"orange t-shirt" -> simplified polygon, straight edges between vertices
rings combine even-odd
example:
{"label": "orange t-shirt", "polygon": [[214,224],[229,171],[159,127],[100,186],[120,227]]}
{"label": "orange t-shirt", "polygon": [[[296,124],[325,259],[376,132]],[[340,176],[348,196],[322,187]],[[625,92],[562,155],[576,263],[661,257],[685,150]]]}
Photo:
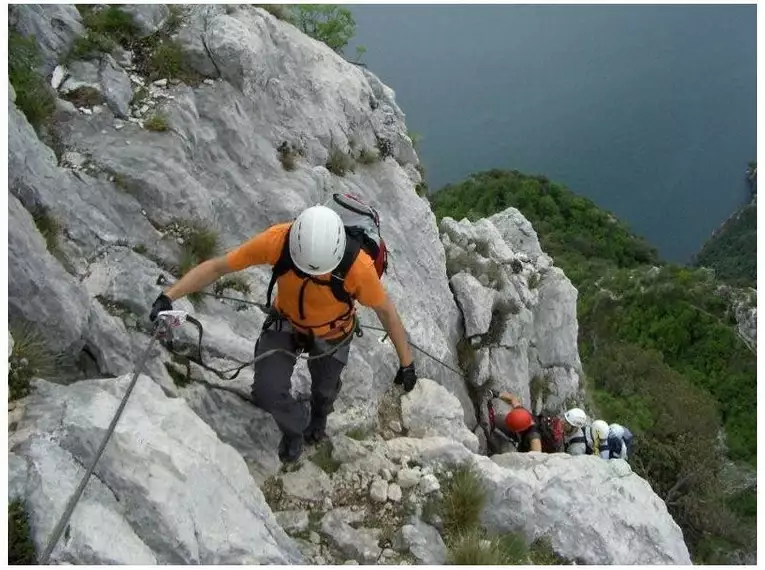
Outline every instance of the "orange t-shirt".
{"label": "orange t-shirt", "polygon": [[[336,299],[329,286],[320,285],[308,280],[304,294],[304,312],[306,319],[300,319],[299,310],[299,293],[304,281],[293,271],[288,271],[277,279],[278,290],[274,305],[297,328],[305,332],[310,328],[316,336],[330,338],[340,336],[349,332],[351,321],[350,317],[336,323],[336,327],[332,328],[327,324],[348,312],[348,306]],[[226,254],[227,264],[232,271],[238,271],[252,265],[265,264],[275,265],[281,255],[291,223],[276,224]],[[386,294],[370,256],[362,249],[345,277],[345,290],[365,306],[378,307],[386,301]],[[326,274],[315,278],[328,281],[331,274]]]}

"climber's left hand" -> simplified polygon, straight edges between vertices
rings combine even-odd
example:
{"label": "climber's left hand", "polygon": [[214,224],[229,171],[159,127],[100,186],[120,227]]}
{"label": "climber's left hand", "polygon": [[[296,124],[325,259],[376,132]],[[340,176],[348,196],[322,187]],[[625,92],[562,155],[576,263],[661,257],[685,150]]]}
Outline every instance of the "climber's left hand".
{"label": "climber's left hand", "polygon": [[414,363],[413,362],[407,366],[401,366],[399,369],[394,381],[395,384],[403,384],[404,390],[409,393],[415,386],[417,379]]}

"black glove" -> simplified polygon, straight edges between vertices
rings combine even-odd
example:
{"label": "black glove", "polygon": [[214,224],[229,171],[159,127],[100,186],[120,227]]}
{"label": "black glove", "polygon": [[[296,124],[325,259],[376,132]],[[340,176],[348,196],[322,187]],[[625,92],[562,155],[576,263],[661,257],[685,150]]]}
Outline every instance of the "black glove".
{"label": "black glove", "polygon": [[402,384],[406,392],[410,392],[414,387],[417,380],[414,363],[413,361],[411,364],[405,367],[400,367],[394,381],[395,384]]}
{"label": "black glove", "polygon": [[152,309],[150,315],[150,319],[153,323],[157,317],[159,312],[165,311],[169,311],[173,309],[171,299],[163,293],[158,296],[158,298],[153,302]]}

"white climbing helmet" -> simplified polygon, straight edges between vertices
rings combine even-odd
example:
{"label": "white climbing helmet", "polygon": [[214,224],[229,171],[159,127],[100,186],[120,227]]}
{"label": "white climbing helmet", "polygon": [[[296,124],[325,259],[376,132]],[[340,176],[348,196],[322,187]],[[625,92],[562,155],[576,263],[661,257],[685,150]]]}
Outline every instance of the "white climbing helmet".
{"label": "white climbing helmet", "polygon": [[585,426],[587,422],[587,418],[586,414],[582,409],[578,408],[572,408],[565,412],[564,417],[565,421],[572,426],[577,428],[581,428]]}
{"label": "white climbing helmet", "polygon": [[609,433],[610,435],[620,439],[624,437],[624,427],[616,423],[612,423],[609,427]]}
{"label": "white climbing helmet", "polygon": [[601,441],[607,440],[609,433],[609,427],[608,423],[603,420],[595,420],[592,424],[592,428],[593,436],[598,436],[596,437]]}
{"label": "white climbing helmet", "polygon": [[297,218],[292,226],[289,237],[289,247],[290,255],[295,266],[302,271],[310,275],[322,275],[330,272],[338,266],[344,255],[346,244],[346,235],[343,222],[336,212],[326,206],[318,205],[306,209]]}

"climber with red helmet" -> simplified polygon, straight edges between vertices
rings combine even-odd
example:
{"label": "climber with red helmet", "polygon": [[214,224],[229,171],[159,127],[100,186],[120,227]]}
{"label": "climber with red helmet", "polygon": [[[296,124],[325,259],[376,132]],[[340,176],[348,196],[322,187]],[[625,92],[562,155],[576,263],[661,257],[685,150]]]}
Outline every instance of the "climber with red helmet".
{"label": "climber with red helmet", "polygon": [[524,452],[535,451],[542,452],[542,438],[534,419],[533,415],[530,411],[523,407],[519,399],[514,395],[508,392],[501,392],[497,397],[512,407],[502,420],[497,422],[497,427],[515,443],[518,452]]}
{"label": "climber with red helmet", "polygon": [[278,456],[285,462],[296,462],[302,453],[303,442],[314,443],[326,438],[327,417],[332,410],[341,386],[341,374],[348,360],[350,346],[349,337],[356,330],[355,301],[373,309],[389,334],[401,362],[394,382],[411,392],[417,380],[413,359],[402,322],[379,278],[387,263],[377,254],[384,253],[384,242],[370,254],[368,240],[353,232],[361,226],[347,226],[340,214],[347,210],[364,215],[373,210],[372,222],[379,228],[376,212],[353,196],[335,194],[330,206],[320,205],[307,208],[293,222],[274,225],[222,256],[202,263],[187,273],[159,296],[154,303],[150,317],[153,322],[160,311],[172,310],[172,302],[208,286],[225,274],[255,265],[268,264],[274,266],[268,297],[274,285],[278,286],[275,301],[255,347],[255,357],[273,349],[282,349],[293,353],[304,350],[314,357],[308,364],[311,380],[311,416],[291,394],[291,378],[296,361],[290,354],[278,353],[255,363],[251,398],[257,405],[271,414],[282,433]]}

